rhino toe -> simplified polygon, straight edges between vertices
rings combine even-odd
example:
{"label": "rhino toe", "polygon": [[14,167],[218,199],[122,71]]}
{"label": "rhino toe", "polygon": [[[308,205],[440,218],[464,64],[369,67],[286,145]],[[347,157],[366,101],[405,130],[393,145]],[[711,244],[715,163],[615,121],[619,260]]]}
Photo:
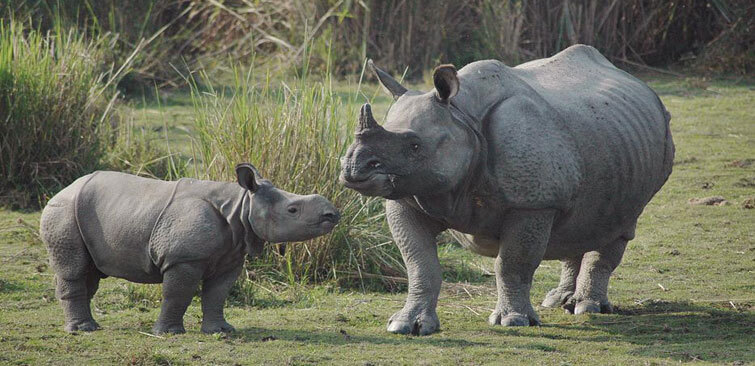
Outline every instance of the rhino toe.
{"label": "rhino toe", "polygon": [[530,321],[526,316],[518,314],[511,314],[513,315],[508,315],[504,317],[499,321],[502,326],[530,326]]}
{"label": "rhino toe", "polygon": [[607,301],[599,301],[588,299],[582,300],[575,300],[568,303],[564,305],[564,309],[568,312],[577,315],[587,313],[599,313],[608,314],[613,313],[613,308],[611,303]]}
{"label": "rhino toe", "polygon": [[235,332],[235,328],[230,324],[225,321],[221,321],[219,322],[212,322],[214,323],[203,322],[201,329],[203,333],[211,334],[218,333],[230,333]]}
{"label": "rhino toe", "polygon": [[512,313],[504,314],[499,311],[494,311],[489,317],[489,322],[491,325],[512,326],[529,326],[540,325],[540,322],[536,315],[530,316],[524,314],[516,313]]}
{"label": "rhino toe", "polygon": [[387,330],[392,333],[399,334],[426,335],[433,333],[439,330],[439,322],[436,315],[432,314],[425,314],[421,313],[416,315],[411,314],[411,312],[408,314],[402,310],[393,315],[388,322]]}
{"label": "rhino toe", "polygon": [[553,308],[562,306],[570,301],[574,294],[574,291],[565,291],[555,288],[550,290],[541,304],[542,308],[543,307]]}
{"label": "rhino toe", "polygon": [[99,325],[96,321],[92,319],[77,322],[73,322],[66,324],[64,328],[66,332],[73,333],[77,331],[90,332],[100,329]]}

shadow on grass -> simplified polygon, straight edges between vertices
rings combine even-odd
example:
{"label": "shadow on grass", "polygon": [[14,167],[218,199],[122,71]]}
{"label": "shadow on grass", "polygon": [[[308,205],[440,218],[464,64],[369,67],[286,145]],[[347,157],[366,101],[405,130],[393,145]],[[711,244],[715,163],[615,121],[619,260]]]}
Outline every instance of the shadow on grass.
{"label": "shadow on grass", "polygon": [[[608,334],[578,339],[587,342],[626,342],[639,346],[631,352],[633,355],[662,358],[669,358],[680,361],[692,361],[699,360],[715,362],[755,362],[755,354],[752,350],[755,333],[755,312],[751,311],[753,304],[740,304],[739,311],[722,306],[693,304],[688,302],[651,302],[642,305],[626,307],[617,307],[615,314],[590,316],[586,322],[573,325],[545,325],[543,326],[573,330],[600,331]],[[575,340],[572,336],[555,336],[551,334],[543,336],[549,338]]]}
{"label": "shadow on grass", "polygon": [[408,343],[446,347],[492,346],[491,344],[460,339],[456,339],[442,338],[442,332],[430,337],[424,337],[393,335],[387,334],[383,337],[379,336],[369,336],[349,334],[342,330],[339,332],[319,331],[315,332],[299,330],[277,329],[268,329],[252,327],[252,328],[239,329],[229,337],[247,342],[264,342],[281,340],[311,344],[320,344],[341,345],[355,343],[366,343],[386,345],[404,345]]}
{"label": "shadow on grass", "polygon": [[4,293],[17,292],[25,290],[24,286],[9,280],[6,280],[0,279],[0,293]]}

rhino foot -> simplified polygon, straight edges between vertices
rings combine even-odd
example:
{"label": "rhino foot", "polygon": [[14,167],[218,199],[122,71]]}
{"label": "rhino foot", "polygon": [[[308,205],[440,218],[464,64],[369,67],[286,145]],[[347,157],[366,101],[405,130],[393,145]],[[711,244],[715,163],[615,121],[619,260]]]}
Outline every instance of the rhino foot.
{"label": "rhino foot", "polygon": [[78,331],[91,332],[100,329],[99,324],[93,319],[86,319],[88,320],[67,323],[64,328],[66,332],[72,333]]}
{"label": "rhino foot", "polygon": [[491,325],[512,326],[529,326],[540,325],[540,321],[538,317],[534,312],[530,315],[512,312],[505,312],[498,310],[496,310],[491,313],[488,320]]}
{"label": "rhino foot", "polygon": [[598,301],[589,299],[580,300],[572,298],[572,300],[563,305],[563,308],[569,313],[577,315],[585,313],[599,313],[608,314],[613,313],[613,308],[611,303],[606,300],[602,301]]}
{"label": "rhino foot", "polygon": [[549,291],[541,304],[542,307],[553,308],[560,307],[569,302],[573,296],[575,292],[566,290],[562,290],[558,288],[554,288]]}
{"label": "rhino foot", "polygon": [[156,335],[164,334],[168,333],[173,334],[182,334],[186,332],[183,324],[168,324],[156,323],[153,327],[153,333]]}
{"label": "rhino foot", "polygon": [[387,328],[388,332],[399,334],[426,335],[433,333],[439,330],[440,326],[436,312],[433,310],[427,310],[411,309],[409,310],[403,309],[395,313],[389,320]]}
{"label": "rhino foot", "polygon": [[203,321],[201,328],[201,332],[209,334],[220,333],[228,333],[235,332],[235,328],[230,324],[223,320],[221,321],[217,321],[213,322]]}

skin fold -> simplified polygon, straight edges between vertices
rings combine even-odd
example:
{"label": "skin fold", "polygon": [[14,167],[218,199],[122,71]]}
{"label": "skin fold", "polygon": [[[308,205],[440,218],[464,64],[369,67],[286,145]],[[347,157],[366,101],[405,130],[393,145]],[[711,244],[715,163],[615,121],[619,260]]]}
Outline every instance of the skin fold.
{"label": "skin fold", "polygon": [[245,163],[236,167],[238,183],[204,181],[185,178],[171,182],[149,179],[116,172],[100,171],[82,177],[53,197],[43,210],[40,221],[40,234],[48,249],[51,266],[56,274],[56,294],[64,310],[66,331],[93,331],[100,327],[91,315],[91,300],[97,290],[100,279],[111,276],[139,283],[162,283],[163,300],[159,317],[153,328],[154,333],[184,333],[183,316],[200,284],[203,317],[201,329],[205,333],[228,332],[235,330],[224,318],[223,307],[232,285],[239,276],[246,253],[253,256],[261,253],[263,242],[282,242],[306,240],[329,233],[341,218],[335,207],[324,197],[317,195],[302,196],[280,190],[267,180],[263,179],[251,164]]}
{"label": "skin fold", "polygon": [[436,307],[441,284],[441,269],[437,258],[436,235],[448,229],[461,244],[479,254],[496,258],[497,305],[489,318],[490,324],[508,326],[536,325],[541,322],[530,301],[531,278],[542,260],[560,259],[564,265],[559,285],[548,293],[541,306],[551,307],[562,306],[575,313],[612,311],[607,295],[608,279],[622,258],[627,242],[633,238],[636,222],[644,207],[668,179],[673,164],[674,146],[669,127],[670,115],[657,96],[646,84],[614,66],[592,47],[577,44],[549,58],[532,61],[512,68],[493,60],[473,62],[458,71],[451,65],[441,65],[433,72],[434,89],[428,92],[410,91],[369,62],[382,85],[395,99],[382,126],[373,118],[369,104],[363,106],[355,139],[342,160],[341,183],[365,195],[386,197],[387,221],[408,270],[409,289],[405,306],[390,318],[387,330],[397,333],[429,334],[439,329]]}

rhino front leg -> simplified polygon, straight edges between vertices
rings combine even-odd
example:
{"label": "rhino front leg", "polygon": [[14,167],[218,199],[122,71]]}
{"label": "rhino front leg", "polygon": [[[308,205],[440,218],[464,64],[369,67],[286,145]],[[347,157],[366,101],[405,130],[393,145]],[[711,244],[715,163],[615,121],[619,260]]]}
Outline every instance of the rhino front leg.
{"label": "rhino front leg", "polygon": [[388,332],[404,334],[424,335],[432,333],[438,330],[440,326],[436,311],[437,302],[442,282],[442,273],[437,254],[437,248],[436,237],[443,229],[440,225],[414,209],[396,201],[388,200],[386,204],[386,213],[388,222],[393,238],[401,252],[406,266],[408,279],[408,295],[404,307],[390,317],[387,328]]}
{"label": "rhino front leg", "polygon": [[202,305],[203,317],[201,331],[205,333],[217,333],[222,332],[226,333],[235,331],[234,327],[225,320],[224,315],[224,305],[231,288],[241,272],[242,266],[240,265],[232,270],[218,276],[204,280],[202,287]]}
{"label": "rhino front leg", "polygon": [[541,305],[544,307],[560,307],[569,302],[573,296],[576,288],[577,277],[578,277],[582,259],[581,255],[580,257],[567,259],[561,261],[562,267],[559,284],[556,288],[551,289],[547,294]]}
{"label": "rhino front leg", "polygon": [[498,295],[498,301],[495,309],[489,318],[490,325],[516,326],[539,325],[540,321],[530,302],[530,289],[534,273],[541,261],[548,243],[554,215],[554,210],[518,210],[511,213],[504,224],[499,251],[495,266]]}
{"label": "rhino front leg", "polygon": [[198,263],[182,263],[170,267],[163,275],[162,293],[163,297],[161,311],[157,321],[153,327],[154,334],[169,333],[185,333],[185,329],[183,325],[183,316],[190,303],[202,277],[203,269]]}
{"label": "rhino front leg", "polygon": [[627,244],[627,239],[620,238],[610,244],[596,251],[589,252],[584,255],[581,264],[581,269],[577,281],[576,290],[572,300],[564,307],[569,311],[575,314],[588,313],[611,313],[613,310],[612,306],[607,297],[608,284],[611,275],[614,270],[620,263]]}

